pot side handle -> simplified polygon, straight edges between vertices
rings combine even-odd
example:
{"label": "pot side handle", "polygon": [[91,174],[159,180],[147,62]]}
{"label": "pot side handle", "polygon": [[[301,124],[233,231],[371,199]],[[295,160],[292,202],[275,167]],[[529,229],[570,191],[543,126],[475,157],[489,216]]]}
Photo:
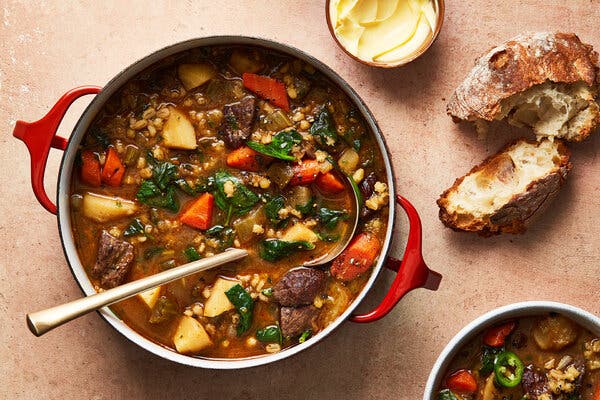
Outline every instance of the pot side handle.
{"label": "pot side handle", "polygon": [[397,203],[400,204],[407,214],[409,221],[409,231],[407,244],[403,259],[399,260],[391,257],[386,260],[384,266],[398,273],[392,284],[388,292],[382,301],[375,309],[368,313],[359,315],[352,315],[350,319],[352,322],[363,323],[373,322],[387,315],[404,295],[416,288],[424,288],[435,291],[438,288],[443,275],[429,269],[425,263],[422,256],[422,227],[420,218],[414,206],[406,199],[399,195],[396,198]]}
{"label": "pot side handle", "polygon": [[101,91],[101,87],[95,86],[81,86],[70,90],[61,97],[47,114],[39,120],[34,122],[17,121],[13,132],[13,136],[23,141],[26,145],[29,151],[31,159],[31,184],[35,195],[37,199],[44,208],[53,214],[57,214],[57,207],[49,198],[44,187],[44,175],[50,148],[65,150],[67,146],[67,139],[57,136],[56,131],[66,112],[72,103],[81,96],[89,94],[96,94]]}

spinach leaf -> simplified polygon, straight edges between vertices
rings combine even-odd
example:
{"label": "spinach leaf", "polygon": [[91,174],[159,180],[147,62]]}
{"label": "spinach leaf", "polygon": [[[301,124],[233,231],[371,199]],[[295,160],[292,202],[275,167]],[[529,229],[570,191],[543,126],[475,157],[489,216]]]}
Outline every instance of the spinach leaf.
{"label": "spinach leaf", "polygon": [[188,195],[193,197],[200,193],[201,192],[197,191],[196,187],[192,188],[185,179],[177,179],[175,182],[180,190],[187,194]]}
{"label": "spinach leaf", "polygon": [[147,157],[148,162],[152,167],[152,179],[144,181],[140,186],[136,195],[137,199],[142,203],[150,206],[164,208],[175,213],[179,211],[179,202],[176,195],[174,183],[178,176],[178,171],[177,166],[169,162],[162,162],[155,159],[150,152],[147,152]]}
{"label": "spinach leaf", "polygon": [[[228,213],[227,224],[231,215],[241,216],[250,211],[259,200],[259,197],[253,192],[243,185],[242,181],[238,178],[225,171],[220,171],[215,174],[214,180],[215,184],[215,189],[213,193],[215,197],[215,202],[220,209]],[[227,195],[224,188],[227,181],[232,182],[234,189],[233,193],[229,198]]]}
{"label": "spinach leaf", "polygon": [[164,251],[164,247],[150,247],[145,250],[143,254],[143,258],[146,260],[149,260],[156,256],[160,254]]}
{"label": "spinach leaf", "polygon": [[139,200],[143,202],[145,199],[149,199],[160,195],[161,193],[160,189],[156,185],[153,181],[149,180],[144,180],[140,186],[136,195]]}
{"label": "spinach leaf", "polygon": [[214,188],[214,177],[209,177],[204,180],[200,180],[195,183],[194,187],[190,186],[190,185],[185,179],[181,178],[175,181],[179,189],[190,196],[194,197],[199,194],[212,191]]}
{"label": "spinach leaf", "polygon": [[263,144],[258,142],[250,141],[247,142],[247,146],[258,152],[272,157],[288,161],[294,161],[296,158],[292,155],[290,153],[294,145],[299,145],[302,141],[302,136],[297,131],[292,129],[293,130],[281,131],[274,135],[271,142],[267,144]]}
{"label": "spinach leaf", "polygon": [[481,376],[486,376],[494,371],[494,362],[497,355],[505,350],[504,347],[497,348],[485,345],[482,348],[480,362],[481,360],[481,367],[479,371]]}
{"label": "spinach leaf", "polygon": [[166,190],[168,186],[177,179],[178,175],[178,168],[173,164],[169,162],[156,162],[153,168],[153,180],[159,189],[162,191]]}
{"label": "spinach leaf", "polygon": [[331,234],[324,232],[316,232],[317,236],[320,240],[328,243],[332,243],[337,242],[340,238],[340,234]]}
{"label": "spinach leaf", "polygon": [[439,392],[437,400],[458,400],[454,393],[448,389],[445,389]]}
{"label": "spinach leaf", "polygon": [[364,130],[357,130],[355,126],[351,126],[347,131],[339,136],[348,146],[353,148],[357,152],[361,149],[362,145],[361,139]]}
{"label": "spinach leaf", "polygon": [[323,108],[319,113],[316,118],[310,129],[310,132],[314,137],[318,144],[319,144],[323,147],[331,147],[335,145],[337,140],[337,135],[336,130],[333,119],[331,115],[327,109]]}
{"label": "spinach leaf", "polygon": [[298,341],[300,344],[304,343],[312,334],[312,330],[308,329],[304,331],[299,338]]}
{"label": "spinach leaf", "polygon": [[90,129],[89,133],[90,137],[102,148],[105,149],[109,147],[111,143],[109,138],[104,130],[96,126],[94,126]]}
{"label": "spinach leaf", "polygon": [[271,223],[279,226],[285,219],[280,218],[279,214],[279,210],[283,209],[285,206],[285,199],[282,195],[278,195],[270,200],[266,203],[264,208],[265,214]]}
{"label": "spinach leaf", "polygon": [[271,325],[261,329],[257,330],[256,337],[259,341],[264,342],[273,342],[282,343],[283,338],[281,330],[278,325]]}
{"label": "spinach leaf", "polygon": [[237,284],[225,292],[226,296],[236,309],[240,316],[240,318],[237,327],[237,335],[240,336],[246,332],[250,327],[252,323],[253,312],[254,306],[254,302],[252,298],[240,284]]}
{"label": "spinach leaf", "polygon": [[195,180],[193,188],[184,178],[177,179],[175,182],[177,186],[181,191],[189,196],[195,197],[199,194],[213,191],[215,187],[215,178],[211,176],[207,178]]}
{"label": "spinach leaf", "polygon": [[123,236],[127,237],[139,235],[144,235],[145,233],[144,226],[141,221],[137,218],[135,218],[130,224],[123,232]]}
{"label": "spinach leaf", "polygon": [[275,239],[262,240],[259,254],[260,257],[268,261],[276,261],[287,256],[288,256],[294,252],[301,250],[311,250],[315,248],[314,244],[304,241],[297,241],[291,242]]}
{"label": "spinach leaf", "polygon": [[219,241],[219,245],[218,249],[222,251],[223,250],[229,247],[233,244],[235,237],[235,231],[233,228],[220,225],[216,225],[205,231],[205,235],[209,237],[217,239]]}
{"label": "spinach leaf", "polygon": [[158,300],[157,303],[153,309],[149,322],[152,324],[156,324],[164,322],[170,319],[178,314],[177,306],[170,299],[165,296],[161,296]]}
{"label": "spinach leaf", "polygon": [[329,230],[334,229],[339,222],[344,220],[348,218],[348,213],[345,211],[332,210],[327,208],[321,207],[317,212],[317,217],[320,221],[324,228]]}
{"label": "spinach leaf", "polygon": [[161,191],[155,183],[150,180],[145,180],[141,185],[136,195],[138,200],[142,203],[152,207],[157,207],[164,208],[174,213],[178,212],[179,208],[179,202],[176,196],[175,189],[173,186],[168,186],[165,192]]}
{"label": "spinach leaf", "polygon": [[189,262],[197,261],[198,260],[202,258],[194,246],[190,246],[186,248],[183,252]]}
{"label": "spinach leaf", "polygon": [[296,204],[295,209],[301,212],[305,217],[308,216],[312,215],[316,209],[315,198],[315,196],[310,196],[312,197],[308,200],[306,204],[302,205],[297,205]]}

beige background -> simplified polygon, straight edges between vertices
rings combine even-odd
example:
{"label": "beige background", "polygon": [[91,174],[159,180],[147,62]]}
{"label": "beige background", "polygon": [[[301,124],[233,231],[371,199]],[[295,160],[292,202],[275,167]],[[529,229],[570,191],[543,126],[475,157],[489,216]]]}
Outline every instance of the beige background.
{"label": "beige background", "polygon": [[[572,147],[574,168],[566,186],[551,209],[524,235],[484,239],[448,231],[438,221],[435,200],[442,190],[518,132],[502,126],[494,132],[499,136],[479,141],[470,126],[455,126],[445,114],[445,100],[469,69],[476,56],[493,45],[525,30],[570,30],[600,49],[600,0],[463,1],[448,0],[445,23],[438,40],[425,56],[405,68],[387,71],[365,67],[350,59],[337,47],[326,28],[323,1],[137,1],[127,5],[122,1],[51,1],[37,2],[4,0],[0,2],[0,180],[2,203],[0,218],[0,399],[51,398],[87,399],[138,398],[292,399],[296,398],[419,399],[434,359],[451,337],[471,319],[497,306],[525,299],[551,299],[570,303],[599,314],[598,276],[600,256],[600,160],[595,159],[600,146],[599,136]],[[37,339],[25,328],[25,313],[81,296],[62,254],[55,218],[37,204],[29,185],[29,159],[24,145],[10,136],[16,119],[35,120],[42,116],[67,89],[83,84],[104,84],[124,67],[152,51],[181,40],[213,34],[240,34],[261,36],[293,45],[329,64],[359,92],[378,119],[391,149],[399,192],[411,200],[421,213],[424,227],[424,253],[429,265],[445,275],[438,293],[421,290],[409,294],[386,319],[367,325],[344,324],[322,344],[276,364],[243,371],[210,371],[185,367],[157,358],[124,339],[93,313]],[[54,192],[60,153],[53,150],[46,179],[50,194]],[[375,304],[393,277],[386,271],[366,303]],[[83,101],[71,110],[60,131],[68,133],[82,110]],[[405,238],[404,219],[400,219],[399,238]]]}

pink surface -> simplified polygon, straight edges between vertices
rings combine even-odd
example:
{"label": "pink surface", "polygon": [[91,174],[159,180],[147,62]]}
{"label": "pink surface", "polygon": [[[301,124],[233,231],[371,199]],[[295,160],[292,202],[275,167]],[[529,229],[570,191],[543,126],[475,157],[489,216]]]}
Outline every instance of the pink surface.
{"label": "pink surface", "polygon": [[[455,179],[520,132],[500,126],[486,140],[478,140],[471,126],[455,126],[445,114],[445,99],[466,74],[476,56],[501,41],[526,30],[570,30],[599,49],[600,0],[542,1],[448,1],[442,34],[426,55],[404,68],[388,71],[369,68],[353,61],[336,46],[326,27],[323,2],[274,1],[166,2],[74,2],[50,1],[39,3],[4,0],[0,5],[0,172],[2,206],[0,214],[0,398],[138,399],[171,398],[262,399],[276,398],[419,399],[432,364],[448,340],[470,320],[494,307],[521,300],[548,299],[566,302],[600,315],[598,280],[600,257],[600,163],[595,159],[600,146],[599,135],[572,147],[574,167],[567,184],[549,211],[524,235],[483,239],[446,230],[437,218],[436,197]],[[150,52],[180,40],[215,34],[241,34],[265,37],[296,46],[330,65],[358,91],[379,121],[392,153],[399,192],[412,201],[421,214],[424,231],[424,256],[429,266],[445,275],[438,293],[421,290],[409,294],[388,317],[369,325],[345,323],[321,344],[280,363],[243,371],[209,371],[180,366],[158,358],[132,345],[93,313],[37,339],[26,330],[25,313],[77,298],[81,293],[66,264],[60,247],[56,219],[38,204],[29,186],[29,161],[25,146],[11,136],[16,119],[31,121],[41,118],[65,90],[84,84],[104,84],[121,69]],[[45,183],[53,194],[61,152],[52,150]],[[381,298],[393,275],[385,271],[363,310]],[[63,122],[61,131],[66,136],[85,105],[81,100]],[[399,216],[398,249],[406,234],[404,217]]]}

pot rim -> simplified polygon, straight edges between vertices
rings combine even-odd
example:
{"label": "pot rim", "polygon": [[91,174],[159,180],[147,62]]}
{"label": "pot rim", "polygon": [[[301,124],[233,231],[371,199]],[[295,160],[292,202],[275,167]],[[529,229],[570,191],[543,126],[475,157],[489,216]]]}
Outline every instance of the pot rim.
{"label": "pot rim", "polygon": [[[81,263],[74,241],[70,216],[70,190],[75,154],[84,134],[102,107],[112,95],[134,76],[156,63],[170,56],[199,47],[212,46],[254,46],[276,51],[303,60],[317,69],[341,89],[360,111],[373,134],[383,158],[391,199],[395,199],[395,179],[389,156],[389,150],[375,118],[357,92],[339,75],[328,66],[314,57],[292,46],[267,39],[255,37],[231,35],[221,35],[196,38],[183,41],[159,49],[136,61],[114,76],[93,99],[80,116],[70,136],[60,164],[57,189],[57,220],[62,247],[68,264],[77,283],[86,296],[96,293]],[[395,221],[395,201],[390,201],[385,239],[379,258],[362,290],[344,312],[324,329],[307,341],[273,354],[237,359],[217,359],[195,357],[177,353],[144,337],[126,324],[107,307],[98,311],[101,317],[125,337],[146,350],[163,358],[182,364],[198,367],[214,369],[238,369],[252,367],[266,364],[289,357],[318,343],[346,320],[370,290],[378,276],[390,249]]]}
{"label": "pot rim", "polygon": [[433,366],[425,386],[423,400],[435,400],[435,392],[444,376],[447,368],[459,350],[484,329],[507,319],[538,315],[550,312],[556,312],[570,318],[586,329],[600,335],[600,318],[578,307],[563,303],[552,301],[525,301],[510,304],[496,308],[476,318],[458,332],[443,349]]}

